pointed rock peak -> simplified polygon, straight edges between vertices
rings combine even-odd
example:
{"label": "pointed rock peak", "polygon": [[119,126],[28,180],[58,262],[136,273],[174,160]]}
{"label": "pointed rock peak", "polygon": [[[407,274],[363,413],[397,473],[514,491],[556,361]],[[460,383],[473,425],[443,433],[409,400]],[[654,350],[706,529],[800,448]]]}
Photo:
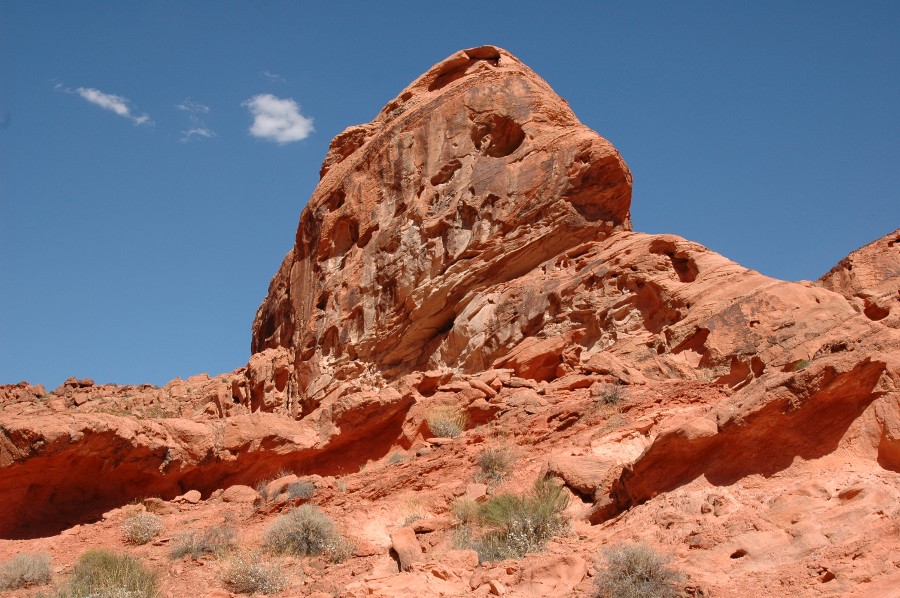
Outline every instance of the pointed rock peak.
{"label": "pointed rock peak", "polygon": [[365,374],[374,385],[423,367],[483,367],[521,338],[521,331],[506,338],[475,340],[478,331],[458,317],[485,302],[493,304],[502,287],[541,268],[549,260],[584,243],[608,237],[613,231],[630,229],[631,174],[613,145],[579,122],[566,103],[539,76],[503,49],[484,46],[456,53],[427,71],[384,107],[372,123],[350,128],[335,137],[321,168],[322,179],[301,216],[294,247],[277,273],[254,324],[253,352],[282,345],[294,351],[296,367],[291,388],[311,404],[339,382]]}

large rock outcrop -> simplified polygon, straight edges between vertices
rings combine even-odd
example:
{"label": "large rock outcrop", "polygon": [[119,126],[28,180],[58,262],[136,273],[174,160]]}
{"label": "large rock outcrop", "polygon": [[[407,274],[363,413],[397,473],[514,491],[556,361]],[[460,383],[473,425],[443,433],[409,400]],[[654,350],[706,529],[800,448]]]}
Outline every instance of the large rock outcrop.
{"label": "large rock outcrop", "polygon": [[535,322],[521,317],[490,338],[477,328],[490,312],[522,312],[518,303],[502,300],[501,285],[517,279],[571,248],[630,228],[631,175],[618,153],[608,142],[580,123],[562,99],[539,77],[506,51],[489,46],[461,51],[429,70],[386,106],[372,123],[346,130],[335,138],[323,165],[321,181],[302,214],[295,244],[277,273],[253,324],[253,352],[284,345],[295,355],[291,389],[302,414],[345,379],[379,384],[415,370],[444,367],[472,371],[483,369],[535,332]]}
{"label": "large rock outcrop", "polygon": [[849,300],[854,307],[869,319],[894,328],[900,328],[900,228],[893,232],[853,252],[837,264],[826,274],[819,279],[819,283],[824,287],[841,294]]}

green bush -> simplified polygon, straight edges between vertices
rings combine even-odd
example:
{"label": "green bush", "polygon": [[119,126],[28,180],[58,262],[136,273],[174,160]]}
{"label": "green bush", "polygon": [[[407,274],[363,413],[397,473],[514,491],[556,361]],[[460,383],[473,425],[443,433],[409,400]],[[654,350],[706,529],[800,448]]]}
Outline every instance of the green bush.
{"label": "green bush", "polygon": [[252,555],[238,554],[229,559],[224,566],[222,573],[222,582],[231,589],[239,593],[253,594],[257,593],[266,594],[272,594],[278,592],[287,587],[287,577],[284,572],[282,564],[269,562],[260,555]]}
{"label": "green bush", "polygon": [[617,546],[604,551],[605,565],[598,566],[595,581],[595,598],[675,598],[680,595],[678,586],[682,575],[669,567],[668,560],[659,555],[643,544]]}
{"label": "green bush", "polygon": [[189,554],[195,559],[205,554],[222,554],[234,545],[235,530],[229,526],[212,526],[200,533],[193,531],[179,535],[173,542],[170,552],[171,558],[176,559]]}
{"label": "green bush", "polygon": [[83,554],[76,563],[67,588],[63,589],[56,594],[56,598],[155,598],[158,594],[158,575],[144,568],[139,561],[125,554],[118,554],[108,550],[102,549],[89,551]]}
{"label": "green bush", "polygon": [[7,590],[19,588],[31,585],[43,585],[49,583],[51,575],[50,562],[50,556],[43,554],[22,553],[0,564],[0,590]]}
{"label": "green bush", "polygon": [[150,513],[138,513],[128,517],[122,527],[127,542],[136,545],[142,545],[147,543],[159,534],[163,529],[163,525],[161,519],[157,515]]}
{"label": "green bush", "polygon": [[508,475],[513,459],[510,449],[502,447],[484,449],[479,455],[477,462],[481,472],[476,476],[479,480],[485,480],[491,482],[500,482]]}
{"label": "green bush", "polygon": [[569,524],[562,513],[568,504],[568,496],[562,486],[546,478],[538,479],[531,493],[522,496],[509,494],[497,495],[478,507],[475,522],[483,533],[473,536],[472,529],[464,530],[458,535],[466,537],[470,548],[478,552],[480,562],[520,558],[529,553],[541,551],[549,539],[565,531]]}
{"label": "green bush", "polygon": [[323,555],[338,563],[351,556],[353,548],[351,543],[338,532],[330,519],[315,507],[309,504],[305,504],[276,519],[269,527],[265,533],[263,541],[265,548],[277,554],[287,554],[305,556]]}
{"label": "green bush", "polygon": [[468,420],[467,415],[462,411],[454,407],[444,406],[435,409],[426,416],[426,421],[431,434],[437,437],[450,438],[457,438],[466,427]]}

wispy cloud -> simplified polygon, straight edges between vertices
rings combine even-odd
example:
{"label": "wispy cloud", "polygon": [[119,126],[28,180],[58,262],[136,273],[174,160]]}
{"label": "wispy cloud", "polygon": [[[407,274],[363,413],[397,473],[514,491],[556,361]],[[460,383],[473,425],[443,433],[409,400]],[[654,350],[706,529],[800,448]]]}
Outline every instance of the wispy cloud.
{"label": "wispy cloud", "polygon": [[300,106],[291,98],[282,99],[270,94],[259,94],[241,103],[249,109],[254,118],[253,123],[249,130],[252,135],[258,138],[269,140],[284,144],[305,139],[314,131],[312,119],[302,115],[300,111]]}
{"label": "wispy cloud", "polygon": [[187,98],[182,102],[174,106],[179,110],[188,113],[190,125],[188,129],[181,131],[180,142],[185,143],[193,139],[210,139],[217,136],[213,130],[206,126],[205,121],[198,115],[204,115],[210,112],[209,106],[194,101],[190,98]]}
{"label": "wispy cloud", "polygon": [[92,104],[126,118],[132,121],[136,125],[152,125],[153,122],[147,113],[138,114],[134,111],[132,102],[128,99],[122,96],[103,92],[95,88],[78,87],[73,90],[59,83],[53,87],[58,91],[77,95]]}
{"label": "wispy cloud", "polygon": [[283,83],[286,82],[286,79],[280,75],[269,70],[264,70],[260,72],[261,76],[271,81]]}
{"label": "wispy cloud", "polygon": [[205,138],[207,139],[216,137],[215,132],[208,128],[201,126],[196,126],[181,132],[182,135],[179,141],[183,143],[190,141],[193,138]]}
{"label": "wispy cloud", "polygon": [[209,107],[203,104],[194,101],[190,98],[188,98],[175,106],[179,110],[194,114],[205,114],[209,112]]}

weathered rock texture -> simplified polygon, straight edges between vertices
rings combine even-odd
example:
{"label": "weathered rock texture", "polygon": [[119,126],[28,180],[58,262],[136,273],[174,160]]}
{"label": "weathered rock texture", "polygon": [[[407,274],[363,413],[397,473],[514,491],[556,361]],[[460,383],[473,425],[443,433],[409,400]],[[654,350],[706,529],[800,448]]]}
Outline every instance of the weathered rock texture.
{"label": "weathered rock texture", "polygon": [[[290,488],[305,475],[319,504],[360,540],[354,557],[340,566],[307,567],[288,593],[315,596],[592,596],[587,570],[603,545],[640,539],[668,553],[686,574],[682,590],[694,596],[896,596],[900,570],[900,230],[850,254],[817,283],[775,281],[680,237],[630,231],[631,175],[613,146],[583,126],[540,78],[502,49],[484,47],[460,52],[434,67],[389,103],[372,123],[349,129],[336,137],[322,167],[322,181],[302,214],[294,246],[277,272],[253,325],[253,354],[247,366],[216,378],[200,375],[162,387],[121,387],[72,378],[52,393],[25,383],[0,389],[0,538],[45,537],[82,520],[109,545],[121,513],[102,511],[154,493],[154,508],[189,511],[190,520],[170,515],[166,525],[179,526],[226,509],[246,527],[251,549],[271,516],[298,503]],[[520,491],[541,474],[558,478],[570,491],[573,532],[554,539],[545,553],[514,562],[481,564],[472,550],[454,550],[453,499]],[[165,573],[173,597],[220,583],[208,567],[187,563]],[[502,482],[481,483],[477,463],[484,448],[503,448],[516,462]],[[468,427],[458,439],[435,438],[428,422],[440,413],[454,413]],[[78,542],[76,527],[50,546],[67,565]],[[0,555],[22,550],[26,541],[0,540]]]}
{"label": "weathered rock texture", "polygon": [[900,228],[893,232],[855,251],[841,261],[818,281],[825,287],[839,293],[848,299],[854,307],[868,318],[894,328],[900,328]]}
{"label": "weathered rock texture", "polygon": [[[295,248],[287,255],[253,324],[253,351],[282,346],[292,351],[294,368],[289,394],[303,414],[346,379],[379,384],[415,370],[445,367],[471,372],[484,369],[540,328],[543,306],[528,304],[524,313],[517,297],[504,297],[502,289],[556,256],[579,245],[630,228],[631,175],[620,156],[608,142],[583,125],[542,79],[504,50],[486,46],[461,52],[433,67],[386,106],[372,123],[346,130],[335,138],[323,165],[321,181],[300,218]],[[502,330],[487,328],[486,322],[504,320]]]}

